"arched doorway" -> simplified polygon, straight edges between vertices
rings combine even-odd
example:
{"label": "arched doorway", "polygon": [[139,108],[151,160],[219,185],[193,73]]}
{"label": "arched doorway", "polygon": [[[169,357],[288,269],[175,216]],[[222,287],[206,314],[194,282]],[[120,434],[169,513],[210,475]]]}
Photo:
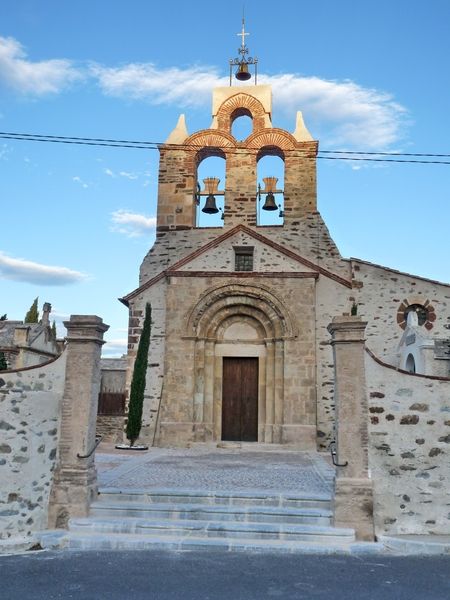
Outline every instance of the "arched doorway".
{"label": "arched doorway", "polygon": [[231,439],[245,441],[280,442],[283,423],[284,373],[284,350],[285,340],[294,336],[289,311],[272,292],[259,286],[236,284],[222,286],[204,294],[190,315],[188,326],[190,335],[194,334],[195,344],[194,424],[211,424],[213,440]]}

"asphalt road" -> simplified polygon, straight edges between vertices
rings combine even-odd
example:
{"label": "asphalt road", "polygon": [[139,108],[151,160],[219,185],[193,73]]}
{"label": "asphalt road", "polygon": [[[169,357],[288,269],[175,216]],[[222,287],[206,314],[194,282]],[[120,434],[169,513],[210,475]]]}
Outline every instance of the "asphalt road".
{"label": "asphalt road", "polygon": [[57,599],[110,600],[154,600],[300,600],[306,599],[349,600],[450,600],[450,557],[355,557],[299,555],[249,555],[216,551],[180,553],[165,551],[119,552],[31,552],[21,555],[0,557],[0,600],[52,600]]}

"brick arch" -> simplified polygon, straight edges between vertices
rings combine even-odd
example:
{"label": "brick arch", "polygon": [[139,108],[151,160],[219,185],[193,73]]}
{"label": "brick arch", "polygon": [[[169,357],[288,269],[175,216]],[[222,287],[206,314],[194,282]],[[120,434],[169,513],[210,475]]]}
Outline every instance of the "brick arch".
{"label": "brick arch", "polygon": [[278,128],[271,128],[256,132],[255,132],[248,137],[246,141],[246,145],[248,148],[252,148],[260,150],[264,148],[278,149],[282,151],[297,149],[298,145],[294,137],[288,132]]}
{"label": "brick arch", "polygon": [[226,132],[208,129],[206,129],[195,133],[186,139],[183,145],[193,147],[193,149],[201,149],[210,147],[214,147],[224,149],[236,147],[236,141],[231,135],[226,133]]}
{"label": "brick arch", "polygon": [[253,120],[253,132],[259,131],[264,128],[265,122],[265,117],[266,113],[261,102],[251,95],[240,92],[225,100],[219,108],[217,112],[217,121],[219,130],[230,133],[233,121],[240,116],[250,114]]}

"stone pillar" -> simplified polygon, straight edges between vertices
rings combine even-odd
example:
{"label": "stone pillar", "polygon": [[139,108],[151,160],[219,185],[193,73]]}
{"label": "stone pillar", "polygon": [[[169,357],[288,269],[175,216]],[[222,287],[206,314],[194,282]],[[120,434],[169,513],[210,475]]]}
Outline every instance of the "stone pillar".
{"label": "stone pillar", "polygon": [[64,322],[68,332],[67,338],[67,357],[64,392],[62,405],[57,465],[50,497],[49,516],[49,527],[64,528],[70,518],[87,516],[90,502],[97,492],[96,472],[93,452],[88,458],[79,458],[90,453],[95,444],[96,418],[101,375],[100,364],[101,347],[104,343],[103,335],[109,327],[98,316],[88,316],[72,315],[69,321]]}
{"label": "stone pillar", "polygon": [[338,468],[335,483],[335,526],[355,528],[357,540],[374,540],[373,509],[373,485],[368,473],[368,406],[365,375],[364,336],[367,323],[356,316],[334,317],[328,329],[332,336],[335,372],[335,400],[337,461],[342,464],[348,462],[347,466]]}
{"label": "stone pillar", "polygon": [[51,310],[52,308],[50,303],[46,302],[45,302],[43,306],[43,310],[41,322],[43,326],[49,327],[50,325],[50,316]]}

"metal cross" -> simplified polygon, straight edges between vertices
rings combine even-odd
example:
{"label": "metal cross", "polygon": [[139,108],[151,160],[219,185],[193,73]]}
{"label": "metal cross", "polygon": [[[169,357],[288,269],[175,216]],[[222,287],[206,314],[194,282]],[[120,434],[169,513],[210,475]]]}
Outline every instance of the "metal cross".
{"label": "metal cross", "polygon": [[245,36],[251,35],[249,33],[245,32],[245,20],[243,16],[242,21],[242,29],[241,33],[238,33],[237,35],[242,37],[242,47],[244,50],[245,46]]}

